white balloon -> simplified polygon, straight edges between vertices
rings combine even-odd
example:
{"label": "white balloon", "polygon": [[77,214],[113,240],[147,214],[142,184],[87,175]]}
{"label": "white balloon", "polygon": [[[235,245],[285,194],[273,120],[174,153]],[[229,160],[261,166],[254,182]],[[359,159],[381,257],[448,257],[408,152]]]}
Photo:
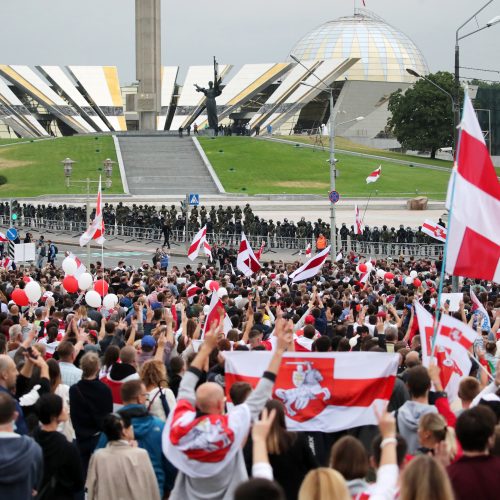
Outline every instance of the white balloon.
{"label": "white balloon", "polygon": [[103,305],[107,310],[114,308],[118,302],[118,298],[115,294],[111,293],[106,295],[103,299]]}
{"label": "white balloon", "polygon": [[27,283],[24,289],[27,296],[31,303],[32,302],[36,302],[40,299],[42,292],[41,288],[38,282],[31,280],[31,281]]}
{"label": "white balloon", "polygon": [[404,280],[407,285],[409,285],[413,283],[413,277],[409,276],[406,276]]}
{"label": "white balloon", "polygon": [[76,262],[75,259],[74,259],[70,257],[66,257],[63,261],[62,263],[62,267],[64,271],[67,275],[74,275],[77,270],[78,267]]}
{"label": "white balloon", "polygon": [[93,279],[91,274],[85,272],[80,275],[77,279],[79,288],[83,291],[87,290],[91,287],[93,283]]}
{"label": "white balloon", "polygon": [[410,276],[413,278],[416,278],[418,275],[417,271],[413,270],[410,272]]}
{"label": "white balloon", "polygon": [[208,280],[206,281],[204,287],[205,285],[206,290],[210,291],[210,285],[213,280]]}
{"label": "white balloon", "polygon": [[228,295],[228,292],[226,288],[222,287],[220,287],[217,291],[218,297],[221,298]]}
{"label": "white balloon", "polygon": [[101,297],[98,292],[94,290],[90,290],[86,292],[85,296],[85,300],[87,304],[91,307],[98,308],[101,304]]}
{"label": "white balloon", "polygon": [[371,272],[374,266],[373,265],[371,261],[369,261],[365,263],[367,267],[367,272]]}
{"label": "white balloon", "polygon": [[386,271],[382,269],[378,269],[376,273],[377,277],[382,278],[384,278]]}

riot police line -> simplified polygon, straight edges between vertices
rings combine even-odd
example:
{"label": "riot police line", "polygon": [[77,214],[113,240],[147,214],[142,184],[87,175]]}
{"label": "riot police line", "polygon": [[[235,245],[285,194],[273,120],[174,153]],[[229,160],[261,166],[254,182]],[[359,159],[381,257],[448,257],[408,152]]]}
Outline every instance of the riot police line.
{"label": "riot police line", "polygon": [[[420,258],[436,258],[442,255],[444,245],[436,243],[409,243],[396,238],[386,241],[375,240],[367,238],[367,234],[357,236],[341,230],[337,232],[337,247],[345,256],[350,252],[376,257],[385,257],[414,256]],[[247,237],[254,250],[264,245],[264,253],[285,250],[291,251],[295,255],[304,254],[309,245],[314,253],[316,245],[316,236],[302,237],[293,237],[283,236],[279,233],[267,234],[255,234],[247,233]],[[162,246],[165,241],[165,234],[163,226],[157,227],[147,227],[117,224],[115,220],[114,224],[106,223],[106,237],[108,241],[119,240],[125,243],[136,242]],[[60,219],[41,219],[22,216],[16,220],[16,227],[27,230],[35,230],[48,235],[66,234],[71,233],[76,237],[84,232],[87,226],[85,221],[80,221]],[[207,232],[207,239],[214,248],[222,246],[229,248],[233,247],[237,251],[240,241],[240,233],[225,231],[221,232]],[[182,246],[191,241],[195,233],[199,229],[198,225],[189,226],[186,234],[185,218],[182,225],[169,230],[168,242],[171,247]],[[0,216],[0,224],[5,227],[9,224],[9,216]],[[325,231],[328,239],[330,233]]]}

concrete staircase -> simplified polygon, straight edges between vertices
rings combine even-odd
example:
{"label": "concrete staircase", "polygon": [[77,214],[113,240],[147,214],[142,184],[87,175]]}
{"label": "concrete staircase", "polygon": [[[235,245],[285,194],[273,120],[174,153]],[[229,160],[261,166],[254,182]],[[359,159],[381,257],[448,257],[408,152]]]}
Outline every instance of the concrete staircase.
{"label": "concrete staircase", "polygon": [[190,136],[181,138],[164,135],[160,136],[136,135],[122,135],[118,137],[130,194],[144,196],[185,195],[186,193],[217,194],[220,193]]}

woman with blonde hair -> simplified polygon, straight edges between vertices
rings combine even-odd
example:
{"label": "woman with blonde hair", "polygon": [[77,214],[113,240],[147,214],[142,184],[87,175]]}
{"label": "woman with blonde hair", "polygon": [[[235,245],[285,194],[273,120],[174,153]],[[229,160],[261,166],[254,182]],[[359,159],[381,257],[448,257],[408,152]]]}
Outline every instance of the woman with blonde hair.
{"label": "woman with blonde hair", "polygon": [[163,362],[157,359],[153,359],[145,362],[142,367],[140,375],[142,380],[146,387],[147,392],[146,405],[149,413],[165,421],[171,411],[175,408],[176,402],[175,397],[171,389],[168,388],[168,378],[165,366]]}
{"label": "woman with blonde hair", "polygon": [[444,443],[449,460],[452,461],[457,457],[457,443],[454,429],[446,425],[446,422],[443,416],[437,413],[429,413],[424,415],[420,418],[417,430],[420,446],[416,451],[421,454],[433,454],[436,448],[440,443]]}
{"label": "woman with blonde hair", "polygon": [[439,462],[429,455],[420,455],[416,457],[405,467],[401,476],[400,493],[401,500],[454,500],[454,496],[449,478],[447,473],[443,466]]}
{"label": "woman with blonde hair", "polygon": [[300,488],[298,496],[298,500],[351,500],[351,496],[345,480],[340,473],[330,468],[321,467],[312,470],[307,474]]}

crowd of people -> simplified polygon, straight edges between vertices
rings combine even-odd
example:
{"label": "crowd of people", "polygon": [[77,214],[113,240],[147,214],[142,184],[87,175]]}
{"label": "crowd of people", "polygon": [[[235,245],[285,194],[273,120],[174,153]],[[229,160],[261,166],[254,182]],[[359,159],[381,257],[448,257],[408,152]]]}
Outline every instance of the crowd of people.
{"label": "crowd of people", "polygon": [[[297,222],[288,219],[278,220],[267,219],[255,214],[249,203],[242,207],[238,206],[194,206],[190,208],[188,218],[188,240],[202,227],[206,225],[210,241],[227,245],[238,243],[242,231],[258,245],[263,239],[269,248],[305,249],[307,242],[315,242],[321,233],[330,241],[330,223],[321,219],[312,222],[303,217]],[[185,241],[186,221],[186,204],[166,206],[142,205],[133,204],[129,206],[120,202],[116,205],[105,203],[103,209],[103,217],[108,233],[113,236],[126,236],[148,239],[163,240],[163,245],[169,247],[174,242]],[[414,228],[402,225],[397,228],[389,225],[375,226],[364,226],[362,234],[355,234],[354,225],[343,223],[335,229],[337,237],[341,242],[343,250],[351,249],[362,253],[385,254],[403,253],[417,255],[423,247],[431,245],[436,247],[434,254],[436,256],[440,253],[438,241],[424,233],[421,226]],[[0,219],[4,224],[8,223],[11,211],[18,215],[18,224],[36,229],[60,230],[83,232],[86,227],[86,206],[29,204],[20,204],[13,202],[12,209],[7,202],[0,205]],[[439,218],[438,223],[444,228],[447,224]]]}
{"label": "crowd of people", "polygon": [[[83,292],[68,293],[63,287],[64,271],[53,264],[0,270],[0,497],[8,499],[199,499],[322,500],[373,499],[431,500],[497,499],[500,473],[500,368],[499,361],[500,303],[498,284],[466,279],[460,285],[464,296],[456,313],[446,303],[441,312],[473,324],[472,289],[486,310],[491,328],[476,320],[477,338],[470,350],[472,369],[462,375],[457,400],[450,402],[443,390],[438,365],[423,366],[421,341],[415,318],[415,301],[434,314],[437,307],[441,262],[414,258],[376,261],[376,267],[392,273],[390,280],[373,271],[367,281],[359,282],[359,256],[353,255],[333,264],[327,261],[318,275],[296,284],[288,278],[299,263],[267,262],[253,277],[245,277],[227,266],[188,265],[183,268],[144,264],[137,270],[123,263],[107,270],[98,262],[89,269],[95,280],[105,280],[119,301],[113,307],[90,307]],[[341,432],[293,432],[287,428],[287,408],[272,393],[283,355],[287,352],[342,353],[349,357],[353,351],[398,353],[399,365],[387,408],[377,411],[378,425],[353,425]],[[225,352],[250,350],[255,359],[270,350],[270,363],[257,382],[229,380],[225,367]],[[43,293],[37,302],[19,306],[14,300],[32,279],[39,283]],[[218,319],[209,323],[211,296],[216,292],[223,306]],[[232,325],[227,332],[223,327],[225,314]],[[451,280],[445,279],[443,291],[451,291]],[[415,270],[419,281],[405,280]],[[209,284],[215,280],[220,286],[216,291]]]}

